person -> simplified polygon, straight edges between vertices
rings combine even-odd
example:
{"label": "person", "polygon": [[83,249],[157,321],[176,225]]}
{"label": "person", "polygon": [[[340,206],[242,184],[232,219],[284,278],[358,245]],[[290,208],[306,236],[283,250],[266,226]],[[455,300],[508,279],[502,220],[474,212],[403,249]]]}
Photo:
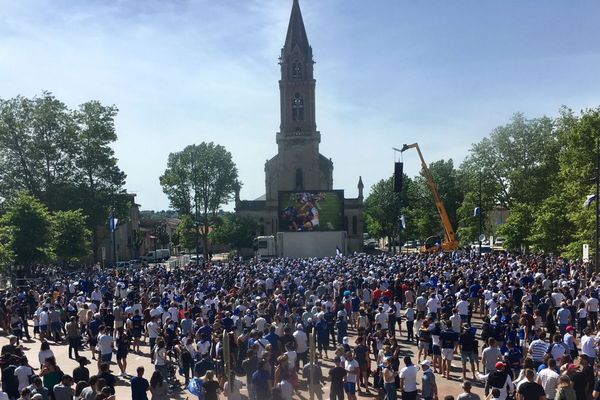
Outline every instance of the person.
{"label": "person", "polygon": [[79,359],[79,350],[81,346],[81,332],[75,316],[71,316],[68,323],[64,326],[67,333],[68,347],[69,358]]}
{"label": "person", "polygon": [[159,370],[155,370],[152,375],[150,382],[149,389],[152,395],[152,400],[167,400],[169,397],[169,387]]}
{"label": "person", "polygon": [[554,400],[558,386],[559,380],[559,375],[556,371],[557,366],[556,359],[550,358],[547,363],[547,367],[538,373],[537,381],[542,387],[545,393],[548,400]]}
{"label": "person", "polygon": [[467,363],[470,363],[473,379],[475,379],[475,361],[474,346],[475,336],[472,330],[469,325],[465,324],[462,332],[459,336],[459,345],[461,358],[462,372],[462,377],[463,381],[466,381]]}
{"label": "person", "polygon": [[251,379],[251,383],[253,386],[253,390],[255,398],[259,400],[268,399],[271,397],[271,374],[266,369],[266,361],[262,359],[258,361],[257,370],[253,374]]}
{"label": "person", "polygon": [[386,395],[386,400],[396,400],[396,378],[399,374],[392,368],[392,358],[387,356],[384,360],[382,374],[383,372],[383,384]]}
{"label": "person", "polygon": [[535,370],[544,362],[544,357],[550,345],[545,341],[546,337],[546,332],[540,332],[538,339],[532,341],[529,346],[528,351],[532,358],[534,362],[534,366]]}
{"label": "person", "polygon": [[117,331],[117,335],[116,342],[117,348],[116,357],[118,366],[121,372],[121,377],[126,377],[129,375],[126,373],[127,363],[127,357],[129,349],[131,342],[127,333],[122,330],[124,329],[120,328]]}
{"label": "person", "polygon": [[42,379],[39,377],[34,377],[32,383],[28,388],[30,389],[32,396],[36,394],[40,394],[42,396],[43,400],[45,400],[49,399],[49,393],[48,388],[44,387]]}
{"label": "person", "polygon": [[341,366],[341,360],[339,356],[334,356],[334,367],[330,369],[328,374],[330,379],[330,400],[344,400],[344,384],[346,379],[347,373],[346,369]]}
{"label": "person", "polygon": [[24,388],[30,385],[30,379],[34,374],[33,369],[29,366],[25,357],[20,358],[20,365],[14,370],[14,374],[18,380],[18,388],[19,392]]}
{"label": "person", "polygon": [[513,392],[513,384],[511,379],[506,369],[506,364],[500,361],[495,364],[495,370],[488,374],[480,376],[481,378],[486,379],[485,390],[486,397],[495,387],[500,393],[497,400],[506,400],[508,396],[509,392]]}
{"label": "person", "polygon": [[463,381],[462,387],[464,391],[464,392],[458,395],[457,400],[481,400],[479,395],[471,392],[472,386],[471,382],[466,380]]}
{"label": "person", "polygon": [[492,336],[488,340],[488,347],[483,350],[482,355],[482,362],[484,365],[484,370],[485,374],[493,373],[496,369],[496,363],[502,360],[502,354],[497,345],[496,341]]}
{"label": "person", "polygon": [[154,355],[154,361],[155,369],[161,373],[164,379],[168,379],[167,353],[166,351],[165,344],[164,340],[161,338],[157,340],[155,348],[153,351]]}
{"label": "person", "polygon": [[[576,394],[574,390],[571,385],[571,381],[568,375],[560,375],[559,380],[558,387],[555,398],[557,400],[577,400]],[[592,398],[597,399],[597,394]]]}
{"label": "person", "polygon": [[242,400],[242,396],[240,392],[243,385],[241,381],[237,379],[234,372],[232,372],[229,379],[225,381],[223,386],[223,390],[226,396],[227,400]]}
{"label": "person", "polygon": [[421,367],[423,372],[422,375],[421,395],[424,400],[430,400],[438,398],[438,392],[435,378],[435,374],[431,368],[431,360],[425,360],[421,362]]}
{"label": "person", "polygon": [[405,367],[402,368],[399,373],[400,381],[400,387],[402,391],[402,400],[415,400],[417,396],[417,374],[418,368],[414,366],[410,357],[406,355],[403,360]]}
{"label": "person", "polygon": [[521,384],[517,391],[517,400],[546,400],[546,394],[542,386],[538,383],[534,381],[535,371],[528,369],[524,371],[527,381]]}
{"label": "person", "polygon": [[98,341],[97,345],[99,349],[100,356],[98,360],[98,366],[102,363],[110,363],[112,359],[112,355],[114,347],[113,335],[107,333],[105,327],[101,325],[99,332],[97,340]]}
{"label": "person", "polygon": [[97,376],[104,381],[106,387],[107,386],[110,390],[110,394],[114,394],[114,388],[117,382],[117,378],[113,375],[109,369],[110,364],[106,363],[101,363],[100,368],[100,372]]}
{"label": "person", "polygon": [[148,400],[147,393],[150,389],[150,385],[147,379],[143,377],[145,371],[144,367],[141,366],[136,369],[137,376],[132,378],[130,383],[132,396],[132,400]]}
{"label": "person", "polygon": [[321,368],[318,363],[310,362],[304,366],[302,372],[303,377],[307,380],[307,384],[310,384],[310,376],[312,370],[313,378],[313,387],[314,393],[319,400],[322,400],[323,394],[322,387],[324,383],[322,372]]}
{"label": "person", "polygon": [[346,353],[345,358],[346,359],[344,367],[347,372],[346,381],[344,387],[349,400],[356,400],[356,395],[357,387],[356,389],[357,378],[360,371],[358,362],[353,358],[353,354],[351,351]]}
{"label": "person", "polygon": [[459,335],[458,331],[453,330],[452,321],[446,321],[446,329],[440,333],[440,341],[442,356],[442,367],[441,369],[442,375],[446,377],[446,379],[450,379],[450,375],[451,363],[453,359],[454,354],[454,350],[459,341]]}
{"label": "person", "polygon": [[58,384],[61,379],[62,373],[61,369],[57,366],[56,361],[54,357],[47,357],[44,365],[39,374],[42,377],[44,386],[48,389],[50,396],[52,396],[54,386]]}
{"label": "person", "polygon": [[74,369],[72,375],[74,381],[77,382],[84,381],[88,381],[90,377],[90,372],[88,368],[85,366],[90,363],[88,359],[86,357],[82,356],[77,359],[79,366]]}
{"label": "person", "polygon": [[17,340],[18,338],[14,335],[9,335],[7,338],[9,339],[9,343],[2,346],[1,350],[0,351],[0,355],[4,356],[6,354],[14,354],[14,353],[17,348]]}
{"label": "person", "polygon": [[43,340],[40,345],[40,350],[38,354],[38,359],[40,364],[40,368],[43,368],[45,364],[46,359],[52,357],[54,357],[54,354],[50,347],[49,343],[47,341]]}
{"label": "person", "polygon": [[68,375],[64,375],[61,380],[61,382],[53,387],[53,400],[72,400],[74,394],[74,390],[72,387],[74,383],[72,377]]}
{"label": "person", "polygon": [[246,353],[247,355],[246,359],[243,360],[242,365],[242,369],[244,370],[246,377],[248,396],[251,400],[255,399],[254,386],[252,383],[252,379],[253,375],[258,369],[259,360],[256,354],[253,350],[249,349]]}
{"label": "person", "polygon": [[[80,399],[83,400],[95,400],[96,398],[98,383],[98,376],[94,375],[92,377],[91,375],[89,382],[89,386],[83,388],[80,394]],[[140,400],[147,400],[147,398],[140,398]],[[132,398],[132,400],[138,400],[133,398]]]}

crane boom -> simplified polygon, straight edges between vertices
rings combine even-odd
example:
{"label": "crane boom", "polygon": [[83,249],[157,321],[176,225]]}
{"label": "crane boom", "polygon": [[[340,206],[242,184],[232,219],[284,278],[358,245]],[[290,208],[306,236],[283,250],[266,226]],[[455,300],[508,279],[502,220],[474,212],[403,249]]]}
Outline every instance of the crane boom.
{"label": "crane boom", "polygon": [[427,181],[427,183],[431,190],[433,195],[435,204],[442,222],[445,234],[444,242],[442,244],[442,249],[446,251],[450,251],[458,249],[459,243],[457,239],[443,202],[440,196],[427,163],[426,163],[417,142],[409,145],[404,144],[401,150],[403,152],[414,147],[416,149],[420,158],[423,172]]}

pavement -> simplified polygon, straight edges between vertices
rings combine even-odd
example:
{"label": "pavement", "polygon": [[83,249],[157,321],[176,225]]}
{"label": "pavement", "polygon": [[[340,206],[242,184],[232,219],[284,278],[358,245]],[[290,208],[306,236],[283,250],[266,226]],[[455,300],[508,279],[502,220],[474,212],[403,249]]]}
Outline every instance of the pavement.
{"label": "pavement", "polygon": [[[440,400],[447,395],[453,395],[455,399],[462,391],[462,380],[459,355],[455,355],[449,380],[436,373],[436,379],[438,386],[438,392]],[[127,358],[127,367],[126,372],[133,376],[138,366],[143,366],[145,370],[145,377],[149,380],[154,370],[154,366],[150,362],[148,343],[141,346],[142,354],[130,353]],[[50,340],[51,348],[55,355],[58,364],[65,374],[72,374],[73,369],[78,366],[75,360],[68,358],[68,345],[64,344],[56,344]],[[40,340],[35,340],[21,342],[32,367],[38,368],[38,354],[40,346]],[[116,387],[116,399],[131,399],[129,383],[129,378],[118,377],[118,383]],[[416,364],[417,349],[414,344],[404,340],[406,336],[402,336],[399,342],[401,349],[401,356],[410,355]],[[332,347],[328,352],[329,357],[320,360],[324,376],[327,377],[329,368],[333,366],[332,359],[334,352]],[[197,399],[186,390],[173,390],[169,397],[173,399]],[[92,361],[88,367],[92,375],[98,372],[97,363],[91,359],[91,352],[87,349],[79,353]],[[302,385],[295,398],[305,400],[309,399],[307,385]],[[479,394],[483,400],[483,382],[473,382],[473,392]],[[377,398],[377,393],[372,387],[370,391],[358,394],[358,398]],[[119,371],[114,355],[111,367],[113,374],[118,375]],[[323,390],[325,399],[329,398],[329,382],[326,377],[327,382]],[[245,377],[238,377],[244,384],[242,391],[243,396],[247,396]],[[8,339],[4,335],[0,337],[0,347],[8,343]],[[350,331],[350,344],[354,343],[355,332]],[[183,377],[177,377],[181,383],[183,389]],[[375,369],[375,362],[371,361],[371,367]],[[420,386],[421,371],[419,372],[418,381]],[[225,399],[225,395],[221,394],[219,399]],[[32,330],[30,321],[30,334]],[[301,378],[301,383],[305,380]]]}

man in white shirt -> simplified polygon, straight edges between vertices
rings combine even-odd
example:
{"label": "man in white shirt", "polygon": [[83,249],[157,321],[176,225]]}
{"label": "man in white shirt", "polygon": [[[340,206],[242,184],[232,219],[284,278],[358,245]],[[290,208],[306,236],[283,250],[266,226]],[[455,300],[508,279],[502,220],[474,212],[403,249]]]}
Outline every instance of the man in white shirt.
{"label": "man in white shirt", "polygon": [[356,385],[357,379],[359,372],[359,366],[358,362],[354,358],[354,354],[350,351],[345,354],[346,362],[345,360],[344,367],[347,372],[346,379],[345,387],[345,391],[347,395],[349,400],[356,400]]}
{"label": "man in white shirt", "polygon": [[104,362],[106,363],[110,363],[112,358],[112,354],[114,346],[113,339],[112,335],[106,334],[106,329],[103,327],[101,327],[99,332],[98,339],[98,345],[100,352],[99,364]]}
{"label": "man in white shirt", "polygon": [[157,339],[160,335],[161,328],[157,321],[157,317],[153,317],[150,322],[148,322],[146,326],[146,330],[148,335],[151,354],[151,360],[153,363],[153,354],[154,356],[153,350],[155,346]]}
{"label": "man in white shirt", "polygon": [[559,377],[559,375],[556,371],[556,359],[550,358],[547,363],[547,367],[538,373],[537,383],[542,386],[546,394],[547,400],[554,400],[556,394]]}
{"label": "man in white shirt", "polygon": [[590,365],[594,365],[595,360],[596,356],[596,339],[591,335],[592,331],[589,327],[584,329],[584,336],[581,337],[581,352],[586,355],[587,355],[590,360]]}
{"label": "man in white shirt", "polygon": [[24,357],[21,361],[21,365],[17,367],[14,371],[14,375],[18,378],[18,389],[19,393],[25,387],[29,386],[30,382],[29,381],[31,376],[33,376],[33,371],[31,367],[27,365],[27,361]]}
{"label": "man in white shirt", "polygon": [[590,297],[590,298],[586,300],[586,308],[589,314],[590,321],[593,327],[594,326],[595,327],[597,322],[600,303],[598,299],[594,297]]}
{"label": "man in white shirt", "polygon": [[405,355],[404,360],[405,367],[401,369],[399,373],[400,383],[400,387],[402,391],[402,400],[416,400],[417,394],[417,367],[413,365],[411,358]]}
{"label": "man in white shirt", "polygon": [[302,325],[298,323],[297,330],[292,334],[296,342],[296,352],[299,360],[302,360],[304,367],[308,362],[308,338],[306,334]]}

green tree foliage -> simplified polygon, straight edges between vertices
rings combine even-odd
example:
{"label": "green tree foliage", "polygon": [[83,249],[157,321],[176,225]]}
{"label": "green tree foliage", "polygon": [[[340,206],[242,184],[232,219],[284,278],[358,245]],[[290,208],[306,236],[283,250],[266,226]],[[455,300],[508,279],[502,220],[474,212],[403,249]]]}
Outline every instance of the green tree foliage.
{"label": "green tree foliage", "polygon": [[9,265],[13,264],[15,256],[13,250],[14,242],[14,235],[12,231],[12,227],[4,226],[0,226],[0,270]]}
{"label": "green tree foliage", "polygon": [[163,222],[156,227],[156,234],[157,240],[161,248],[166,248],[169,244],[171,241],[171,239],[167,231],[167,227]]}
{"label": "green tree foliage", "polygon": [[390,246],[393,238],[398,237],[399,231],[399,218],[401,214],[402,197],[406,200],[407,185],[408,177],[404,176],[403,192],[399,193],[394,193],[393,188],[393,177],[381,180],[372,187],[369,195],[365,201],[365,215],[369,233],[372,237],[387,238]]}
{"label": "green tree foliage", "polygon": [[177,227],[176,232],[179,238],[179,244],[181,248],[190,250],[191,251],[195,251],[196,245],[196,229],[194,225],[194,220],[192,216],[188,214],[183,216],[180,223]]}
{"label": "green tree foliage", "polygon": [[93,235],[93,249],[97,249],[96,227],[106,223],[110,208],[114,208],[122,221],[127,215],[125,211],[129,201],[123,190],[126,175],[119,169],[111,146],[117,139],[114,127],[114,119],[118,110],[113,106],[105,106],[94,100],[81,105],[77,110],[71,110],[49,92],[43,92],[41,96],[30,99],[19,96],[8,100],[0,100],[0,187],[0,196],[9,200],[25,190],[41,201],[52,211],[81,209],[87,217],[87,225]]}
{"label": "green tree foliage", "polygon": [[213,230],[209,234],[212,243],[230,245],[233,249],[248,248],[252,247],[254,239],[256,236],[259,229],[259,223],[253,218],[245,216],[241,216],[231,213],[227,213],[221,217],[221,222],[215,225]]}
{"label": "green tree foliage", "polygon": [[236,188],[239,184],[237,170],[230,153],[223,146],[202,142],[201,144],[188,146],[183,150],[169,155],[167,167],[160,180],[164,192],[168,197],[172,207],[182,215],[194,215],[194,219],[200,223],[200,237],[204,245],[204,257],[208,257],[208,232],[211,219],[215,217],[221,206],[227,204],[233,197]]}
{"label": "green tree foliage", "polygon": [[462,171],[469,180],[464,184],[467,190],[461,211],[461,227],[458,231],[470,238],[474,232],[474,221],[468,218],[468,210],[473,208],[473,202],[479,191],[475,184],[476,177],[482,176],[483,211],[487,214],[497,204],[510,210],[510,215],[505,226],[501,227],[497,233],[506,238],[505,246],[514,249],[536,245],[533,241],[533,226],[543,202],[552,194],[553,186],[559,170],[559,157],[560,143],[554,121],[550,118],[527,119],[521,114],[516,114],[509,124],[497,128],[486,138],[472,147],[470,154],[461,167]]}
{"label": "green tree foliage", "polygon": [[54,254],[57,260],[66,261],[72,261],[81,259],[91,253],[91,231],[87,228],[86,221],[86,217],[81,210],[73,210],[69,211],[58,211],[52,214],[53,234],[53,244]]}
{"label": "green tree foliage", "polygon": [[43,262],[52,258],[52,242],[53,238],[52,221],[52,217],[46,206],[41,203],[38,199],[24,192],[22,192],[9,201],[5,213],[0,220],[0,226],[4,229],[8,229],[12,234],[12,241],[11,245],[15,264],[28,267],[35,263]]}

